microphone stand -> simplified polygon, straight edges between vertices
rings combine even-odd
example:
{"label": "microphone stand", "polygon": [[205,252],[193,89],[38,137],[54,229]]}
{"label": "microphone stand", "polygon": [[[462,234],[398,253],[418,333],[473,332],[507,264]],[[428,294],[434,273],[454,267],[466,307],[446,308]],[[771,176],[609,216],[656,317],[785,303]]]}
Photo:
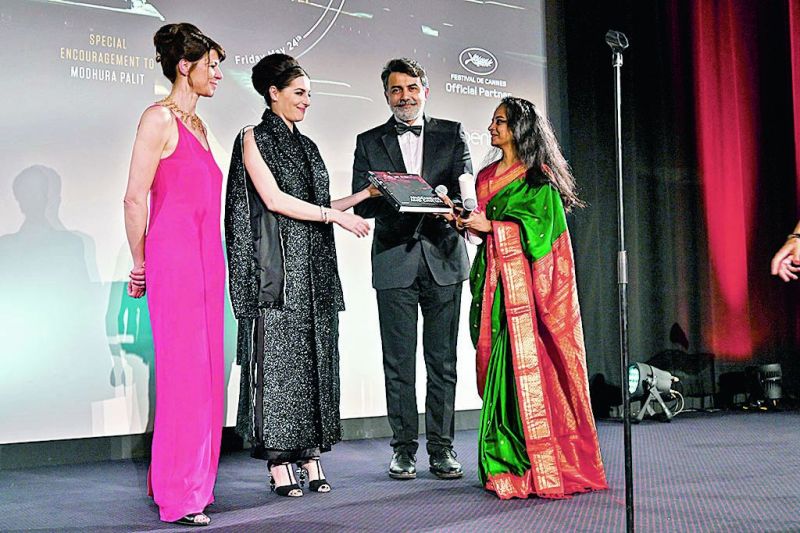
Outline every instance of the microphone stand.
{"label": "microphone stand", "polygon": [[618,219],[618,239],[619,243],[618,260],[619,310],[620,318],[620,353],[624,439],[625,490],[626,516],[626,532],[631,533],[635,531],[634,516],[633,483],[631,441],[630,394],[628,383],[629,351],[628,346],[628,305],[627,296],[628,274],[627,255],[625,243],[622,159],[621,110],[621,69],[623,62],[622,52],[629,46],[627,38],[622,32],[610,30],[605,34],[605,39],[612,51],[612,66],[614,73],[614,105],[615,147]]}

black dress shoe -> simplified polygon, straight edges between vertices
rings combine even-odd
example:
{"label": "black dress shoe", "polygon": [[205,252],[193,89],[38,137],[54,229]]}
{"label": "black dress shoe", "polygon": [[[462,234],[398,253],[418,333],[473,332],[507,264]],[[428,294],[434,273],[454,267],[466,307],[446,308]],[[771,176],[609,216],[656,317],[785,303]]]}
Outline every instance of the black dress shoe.
{"label": "black dress shoe", "polygon": [[412,479],[416,478],[416,459],[414,455],[408,452],[398,451],[393,454],[389,469],[389,476],[394,479]]}
{"label": "black dress shoe", "polygon": [[463,475],[462,466],[456,459],[457,454],[451,448],[442,448],[431,453],[430,458],[430,471],[435,475],[441,479],[450,479],[461,478]]}

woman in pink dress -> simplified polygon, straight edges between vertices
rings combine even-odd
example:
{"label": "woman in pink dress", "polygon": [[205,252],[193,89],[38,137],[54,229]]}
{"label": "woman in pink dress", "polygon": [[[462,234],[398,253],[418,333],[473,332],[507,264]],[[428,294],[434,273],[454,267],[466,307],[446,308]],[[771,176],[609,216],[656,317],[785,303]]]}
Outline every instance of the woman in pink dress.
{"label": "woman in pink dress", "polygon": [[[160,520],[188,525],[208,525],[210,521],[203,511],[212,502],[219,457],[224,404],[223,308],[225,267],[221,241],[220,220],[222,175],[210,151],[204,125],[194,112],[199,97],[212,97],[222,77],[220,62],[226,57],[223,48],[190,23],[164,25],[154,36],[154,42],[164,75],[173,83],[170,95],[143,112],[134,145],[125,200],[125,226],[134,264],[127,292],[134,298],[143,297],[147,288],[155,351],[156,403],[152,457],[147,486],[160,510]],[[147,199],[149,193],[150,198],[149,223]]]}

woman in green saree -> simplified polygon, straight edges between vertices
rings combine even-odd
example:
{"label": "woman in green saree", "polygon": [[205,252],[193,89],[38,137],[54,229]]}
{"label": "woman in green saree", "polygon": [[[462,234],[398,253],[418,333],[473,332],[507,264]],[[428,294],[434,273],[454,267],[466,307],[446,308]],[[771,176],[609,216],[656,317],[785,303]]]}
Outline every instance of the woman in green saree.
{"label": "woman in green saree", "polygon": [[479,173],[476,184],[479,208],[468,219],[456,219],[456,225],[484,237],[473,263],[470,280],[473,299],[470,316],[471,335],[476,348],[478,385],[483,401],[479,434],[479,476],[484,487],[503,499],[533,495],[548,498],[566,498],[571,494],[607,488],[589,397],[585,353],[572,250],[564,212],[582,204],[576,195],[574,179],[548,123],[531,102],[508,96],[496,109],[489,130],[497,159]]}

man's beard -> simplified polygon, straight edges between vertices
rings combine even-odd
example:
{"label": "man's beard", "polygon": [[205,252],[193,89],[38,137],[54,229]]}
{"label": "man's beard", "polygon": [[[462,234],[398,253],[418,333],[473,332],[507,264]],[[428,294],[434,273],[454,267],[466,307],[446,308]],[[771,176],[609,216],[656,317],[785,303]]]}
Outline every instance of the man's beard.
{"label": "man's beard", "polygon": [[403,107],[393,107],[392,110],[394,117],[399,121],[406,123],[412,122],[422,115],[423,107],[421,103],[418,102],[413,105],[407,105]]}

